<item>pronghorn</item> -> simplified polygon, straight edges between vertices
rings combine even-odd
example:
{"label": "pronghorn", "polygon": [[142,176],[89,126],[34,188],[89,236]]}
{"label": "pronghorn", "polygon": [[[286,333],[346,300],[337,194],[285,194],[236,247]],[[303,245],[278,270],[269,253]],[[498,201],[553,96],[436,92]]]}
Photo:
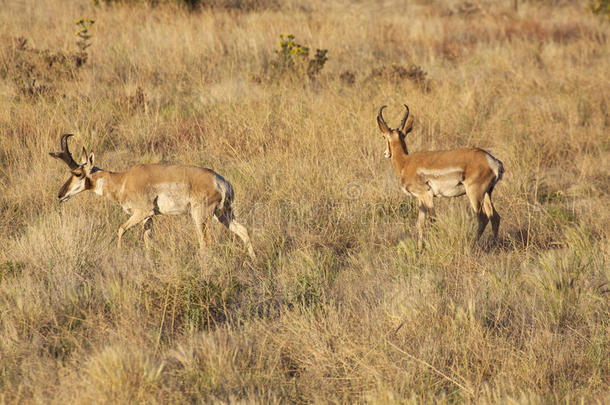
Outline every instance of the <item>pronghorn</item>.
{"label": "pronghorn", "polygon": [[68,148],[68,138],[73,134],[63,134],[60,139],[61,152],[50,152],[51,156],[65,162],[70,167],[71,175],[59,191],[58,196],[60,202],[66,201],[71,197],[85,190],[90,190],[119,204],[131,217],[118,229],[118,247],[120,248],[123,234],[129,229],[139,223],[143,223],[145,243],[148,248],[153,215],[163,214],[176,215],[190,213],[195,225],[201,249],[211,240],[209,232],[209,220],[212,216],[242,239],[251,257],[256,257],[246,228],[235,220],[231,205],[234,197],[234,191],[232,185],[220,175],[211,170],[192,166],[153,164],[143,164],[135,166],[124,172],[111,172],[95,167],[94,153],[88,154],[83,147],[80,164],[75,162]]}
{"label": "pronghorn", "polygon": [[409,107],[405,105],[406,111],[397,129],[391,129],[385,122],[381,113],[386,106],[380,108],[377,118],[377,123],[387,142],[385,157],[391,159],[393,167],[401,182],[403,191],[416,197],[419,202],[419,211],[417,223],[418,239],[418,249],[422,249],[423,228],[427,214],[435,216],[433,197],[457,197],[466,194],[478,219],[478,228],[475,243],[480,237],[491,219],[494,240],[497,238],[500,221],[500,217],[492,204],[491,195],[496,184],[502,177],[504,171],[502,162],[480,148],[439,151],[425,151],[408,154],[405,137],[413,129],[413,117],[409,117]]}

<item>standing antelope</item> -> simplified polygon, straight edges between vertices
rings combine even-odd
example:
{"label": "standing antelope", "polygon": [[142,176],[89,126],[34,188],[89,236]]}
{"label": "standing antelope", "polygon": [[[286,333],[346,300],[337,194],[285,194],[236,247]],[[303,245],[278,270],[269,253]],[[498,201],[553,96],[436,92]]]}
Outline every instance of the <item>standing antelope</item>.
{"label": "standing antelope", "polygon": [[491,195],[495,185],[502,177],[504,171],[502,162],[480,148],[439,151],[425,151],[408,154],[405,137],[413,128],[413,117],[409,117],[409,108],[405,104],[406,112],[398,128],[392,130],[385,122],[381,113],[386,106],[380,108],[377,118],[377,123],[387,142],[385,157],[390,158],[395,171],[401,181],[403,191],[416,197],[419,202],[419,211],[417,223],[418,239],[418,249],[422,249],[423,228],[427,214],[435,215],[433,197],[457,197],[466,194],[478,219],[478,229],[475,241],[479,239],[490,219],[495,240],[497,238],[500,221],[500,217],[492,204]]}
{"label": "standing antelope", "polygon": [[195,224],[201,250],[211,241],[208,221],[212,216],[242,239],[251,257],[256,257],[246,228],[235,220],[231,206],[234,196],[233,186],[218,174],[211,170],[192,166],[153,164],[143,164],[135,166],[124,172],[112,172],[103,170],[95,166],[94,153],[88,155],[84,147],[81,156],[82,164],[76,164],[68,148],[68,138],[73,134],[63,134],[60,139],[61,152],[50,152],[51,156],[65,162],[70,168],[71,176],[60,189],[58,195],[60,202],[66,201],[71,197],[85,190],[90,190],[120,204],[123,209],[131,216],[118,230],[118,245],[120,249],[123,233],[140,222],[144,224],[145,243],[148,248],[153,215],[163,214],[177,215],[189,212]]}

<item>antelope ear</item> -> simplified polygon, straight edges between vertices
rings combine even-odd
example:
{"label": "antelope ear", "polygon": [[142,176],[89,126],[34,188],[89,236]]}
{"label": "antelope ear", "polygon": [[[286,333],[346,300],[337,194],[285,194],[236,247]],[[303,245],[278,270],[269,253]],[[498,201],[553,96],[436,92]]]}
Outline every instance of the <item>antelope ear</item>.
{"label": "antelope ear", "polygon": [[414,118],[412,116],[408,118],[405,124],[402,132],[406,135],[412,131],[414,122]]}
{"label": "antelope ear", "polygon": [[93,152],[88,156],[88,160],[87,161],[89,165],[90,165],[92,169],[94,166],[95,157]]}
{"label": "antelope ear", "polygon": [[80,159],[81,163],[82,162],[81,164],[86,164],[88,161],[88,157],[86,149],[83,146]]}
{"label": "antelope ear", "polygon": [[53,152],[49,152],[49,155],[53,157],[53,158],[60,159],[61,159],[60,153]]}

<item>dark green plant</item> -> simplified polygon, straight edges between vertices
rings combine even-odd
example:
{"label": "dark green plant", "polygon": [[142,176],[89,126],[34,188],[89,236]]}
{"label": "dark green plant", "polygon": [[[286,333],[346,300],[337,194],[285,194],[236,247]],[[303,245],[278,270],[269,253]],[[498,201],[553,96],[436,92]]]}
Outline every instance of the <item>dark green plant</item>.
{"label": "dark green plant", "polygon": [[280,34],[279,49],[275,52],[278,56],[277,65],[280,69],[294,69],[300,67],[309,56],[309,48],[305,46],[296,43],[294,35],[290,34],[285,36]]}
{"label": "dark green plant", "polygon": [[18,262],[6,261],[0,265],[0,283],[4,281],[5,278],[10,277],[18,277],[22,275],[22,272],[25,266],[24,263]]}
{"label": "dark green plant", "polygon": [[76,43],[79,50],[74,56],[75,63],[77,67],[82,66],[86,62],[88,58],[88,54],[86,50],[91,46],[91,37],[90,30],[95,21],[88,18],[81,18],[75,22],[79,30],[74,34],[78,37]]}
{"label": "dark green plant", "polygon": [[321,71],[325,64],[328,59],[327,54],[328,51],[325,49],[316,49],[316,53],[313,59],[310,60],[308,66],[307,73],[310,78],[314,78]]}
{"label": "dark green plant", "polygon": [[589,9],[596,15],[605,17],[610,22],[610,0],[589,0]]}

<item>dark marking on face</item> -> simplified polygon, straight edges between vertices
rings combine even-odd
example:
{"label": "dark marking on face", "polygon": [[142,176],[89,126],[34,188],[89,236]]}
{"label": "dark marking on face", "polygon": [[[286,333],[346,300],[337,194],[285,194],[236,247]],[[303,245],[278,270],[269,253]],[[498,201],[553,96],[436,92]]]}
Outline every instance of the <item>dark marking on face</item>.
{"label": "dark marking on face", "polygon": [[69,189],[69,187],[72,182],[73,177],[70,177],[63,185],[60,189],[58,193],[58,198],[60,199],[64,197],[68,191]]}

